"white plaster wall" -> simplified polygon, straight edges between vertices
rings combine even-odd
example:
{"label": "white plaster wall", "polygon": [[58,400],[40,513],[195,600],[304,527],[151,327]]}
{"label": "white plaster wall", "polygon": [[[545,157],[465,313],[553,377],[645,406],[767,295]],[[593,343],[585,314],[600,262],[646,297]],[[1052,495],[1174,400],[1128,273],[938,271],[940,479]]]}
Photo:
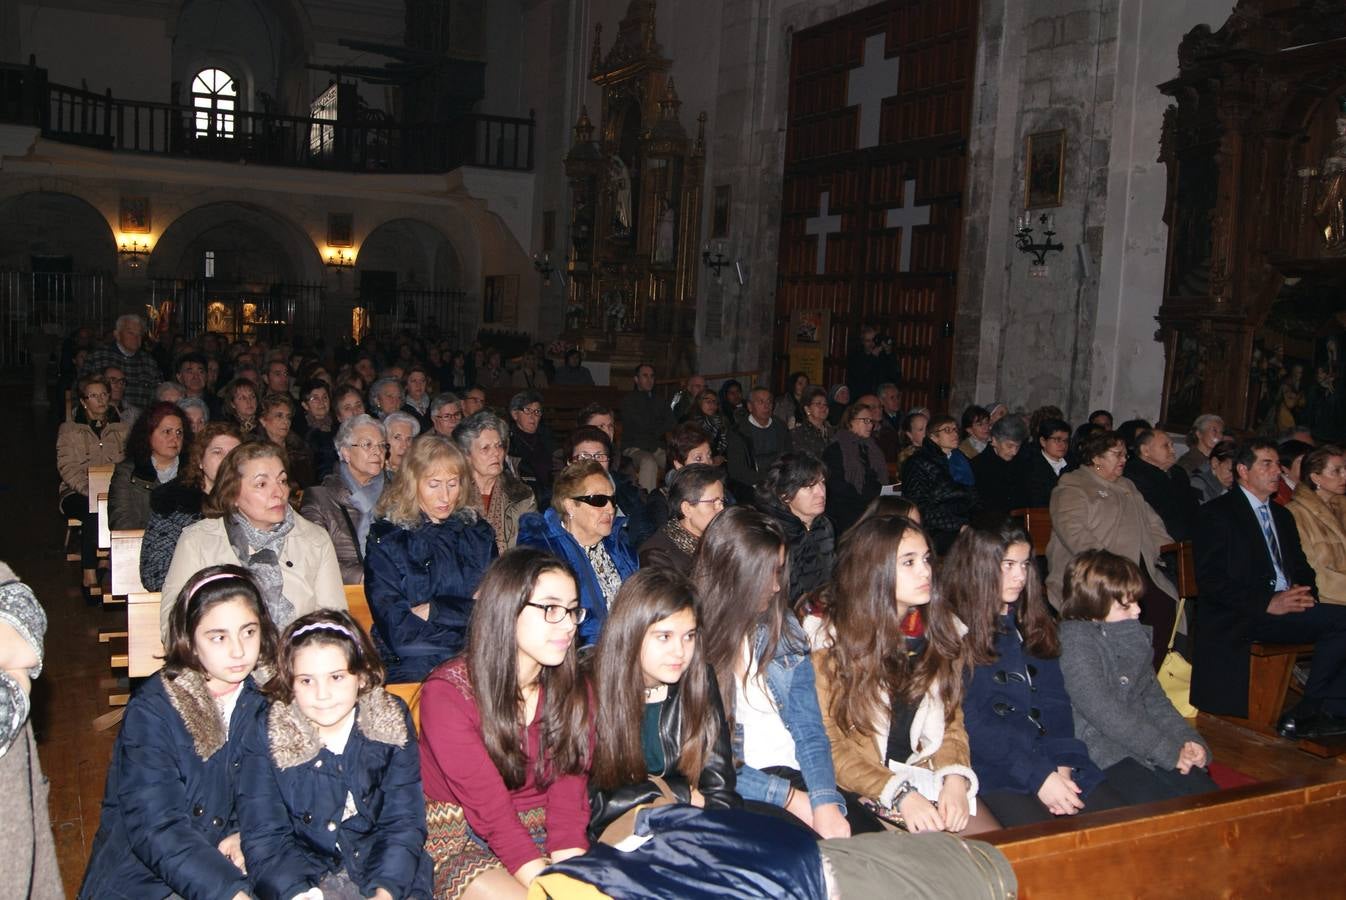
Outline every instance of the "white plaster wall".
{"label": "white plaster wall", "polygon": [[1162,218],[1166,189],[1166,168],[1157,160],[1163,111],[1171,102],[1155,86],[1178,75],[1177,47],[1183,35],[1199,23],[1218,28],[1230,13],[1230,0],[1122,0],[1119,11],[1117,82],[1108,170],[1108,202],[1100,270],[1097,320],[1092,352],[1095,360],[1089,394],[1090,408],[1110,408],[1118,421],[1139,416],[1154,421],[1160,411],[1164,367],[1163,346],[1153,338],[1158,326],[1154,318],[1162,300],[1167,234]]}

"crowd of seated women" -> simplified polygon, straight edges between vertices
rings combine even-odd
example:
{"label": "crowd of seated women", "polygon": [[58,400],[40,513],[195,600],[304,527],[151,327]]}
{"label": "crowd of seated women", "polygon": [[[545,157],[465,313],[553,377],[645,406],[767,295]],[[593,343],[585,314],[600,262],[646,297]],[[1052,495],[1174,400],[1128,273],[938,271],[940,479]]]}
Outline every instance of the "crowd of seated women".
{"label": "crowd of seated women", "polygon": [[[958,859],[908,835],[973,835],[1012,825],[1212,790],[1209,747],[1170,704],[1154,673],[1174,631],[1173,591],[1157,549],[1170,539],[1162,521],[1124,474],[1129,444],[1105,425],[1083,431],[1074,445],[1058,410],[1043,410],[1030,422],[973,411],[959,420],[922,411],[895,415],[884,387],[840,408],[821,458],[801,446],[778,455],[750,488],[728,492],[715,429],[736,427],[699,388],[667,442],[669,466],[653,492],[641,489],[613,443],[613,412],[591,408],[560,452],[542,454],[532,386],[514,398],[511,426],[468,389],[445,396],[413,365],[374,379],[366,398],[307,371],[297,405],[226,381],[225,418],[194,430],[178,405],[152,402],[135,417],[117,486],[120,513],[144,513],[150,570],[158,571],[166,667],[133,695],[109,773],[103,815],[81,896],[510,897],[561,878],[595,885],[671,872],[652,844],[622,855],[607,849],[641,830],[751,873],[759,896],[857,895],[863,878],[914,852],[932,879],[959,879]],[[1053,479],[1048,495],[1055,527],[1044,582],[1027,535],[1004,517],[1035,483]],[[1299,466],[1307,515],[1346,493],[1341,453]],[[116,424],[89,381],[69,443],[87,453]],[[814,438],[826,434],[819,395],[804,384],[781,408]],[[875,432],[898,421],[903,497],[879,494],[891,464]],[[374,623],[368,635],[346,612],[344,584],[363,584]],[[384,683],[420,682],[418,729]],[[292,450],[315,466],[297,513]],[[688,896],[722,876],[704,866],[681,872]],[[531,482],[518,477],[519,447],[534,469]],[[547,502],[537,502],[538,468],[547,468]]]}

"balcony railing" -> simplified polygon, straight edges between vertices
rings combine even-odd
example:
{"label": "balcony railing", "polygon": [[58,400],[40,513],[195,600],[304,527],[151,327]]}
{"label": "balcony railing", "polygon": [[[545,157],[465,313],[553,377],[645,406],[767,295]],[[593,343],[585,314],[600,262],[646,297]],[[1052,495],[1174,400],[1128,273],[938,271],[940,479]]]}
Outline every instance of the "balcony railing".
{"label": "balcony railing", "polygon": [[0,122],[37,126],[48,139],[101,149],[220,161],[373,173],[442,173],[465,165],[526,172],[533,170],[534,119],[468,113],[445,122],[407,124],[388,121],[343,121],[241,111],[208,114],[186,105],[114,98],[109,91],[104,94],[47,82],[45,71],[34,66],[0,65]]}

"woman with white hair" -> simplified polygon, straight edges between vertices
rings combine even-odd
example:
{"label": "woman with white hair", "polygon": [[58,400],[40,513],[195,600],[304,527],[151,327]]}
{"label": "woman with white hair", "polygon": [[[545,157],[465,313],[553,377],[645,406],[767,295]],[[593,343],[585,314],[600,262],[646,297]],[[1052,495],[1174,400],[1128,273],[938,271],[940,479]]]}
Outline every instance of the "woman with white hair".
{"label": "woman with white hair", "polygon": [[404,404],[405,398],[402,386],[398,378],[390,376],[383,376],[374,381],[368,391],[369,408],[378,418],[384,419],[389,415],[400,410]]}
{"label": "woman with white hair", "polygon": [[332,539],[344,584],[361,584],[364,578],[364,555],[366,538],[374,518],[374,510],[386,486],[385,461],[388,446],[384,425],[369,415],[363,413],[344,420],[334,438],[339,459],[335,470],[315,486],[306,491],[300,512],[303,517],[322,527]]}
{"label": "woman with white hair", "polygon": [[415,437],[421,433],[421,426],[419,420],[410,414],[400,410],[385,416],[383,422],[385,428],[389,449],[386,465],[389,472],[394,475],[399,469]]}
{"label": "woman with white hair", "polygon": [[469,501],[494,531],[498,552],[503,553],[517,544],[520,516],[537,510],[536,498],[532,490],[515,476],[505,464],[506,452],[509,430],[505,422],[491,412],[483,411],[470,416],[453,429],[453,439],[468,461],[474,490]]}

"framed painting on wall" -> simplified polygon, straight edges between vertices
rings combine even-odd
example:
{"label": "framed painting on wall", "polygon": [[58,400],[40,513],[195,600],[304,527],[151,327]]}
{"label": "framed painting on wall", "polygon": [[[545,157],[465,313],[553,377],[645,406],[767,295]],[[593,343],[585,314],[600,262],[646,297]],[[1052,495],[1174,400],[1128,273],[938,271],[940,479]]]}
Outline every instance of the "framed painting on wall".
{"label": "framed painting on wall", "polygon": [[328,213],[327,246],[337,248],[349,248],[353,246],[353,214],[347,213]]}
{"label": "framed painting on wall", "polygon": [[120,201],[119,230],[124,233],[137,234],[149,234],[151,230],[151,206],[149,197],[127,197],[123,196]]}
{"label": "framed painting on wall", "polygon": [[1031,134],[1026,138],[1026,154],[1024,170],[1025,184],[1025,209],[1059,207],[1063,200],[1064,176],[1064,158],[1066,143],[1066,132],[1061,130]]}

